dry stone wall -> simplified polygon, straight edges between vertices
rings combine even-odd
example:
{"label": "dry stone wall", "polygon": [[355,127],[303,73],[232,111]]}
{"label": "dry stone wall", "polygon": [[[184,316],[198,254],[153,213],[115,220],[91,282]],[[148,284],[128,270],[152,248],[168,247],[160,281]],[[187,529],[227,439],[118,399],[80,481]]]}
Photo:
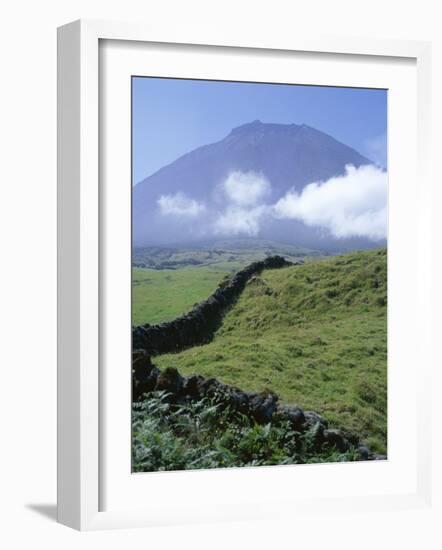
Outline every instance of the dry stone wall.
{"label": "dry stone wall", "polygon": [[280,256],[272,256],[260,261],[254,262],[238,272],[230,279],[220,285],[214,293],[206,300],[200,303],[187,313],[171,321],[152,326],[148,324],[134,327],[132,333],[134,350],[143,349],[151,356],[182,351],[187,348],[209,342],[220,325],[225,312],[239,297],[249,279],[265,269],[274,269],[294,265]]}

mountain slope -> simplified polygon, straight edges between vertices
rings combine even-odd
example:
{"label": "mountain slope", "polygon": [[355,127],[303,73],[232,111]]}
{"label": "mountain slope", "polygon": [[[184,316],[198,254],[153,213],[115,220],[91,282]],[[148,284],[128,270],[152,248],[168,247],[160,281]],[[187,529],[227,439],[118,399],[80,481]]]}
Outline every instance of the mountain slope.
{"label": "mountain slope", "polygon": [[[369,160],[351,148],[339,142],[332,137],[306,125],[285,124],[271,124],[255,121],[232,130],[230,134],[219,142],[201,147],[183,156],[136,185],[133,191],[133,238],[136,246],[197,241],[207,237],[198,224],[201,217],[184,219],[180,221],[162,217],[158,208],[158,201],[161,196],[185,193],[197,201],[201,201],[211,207],[220,203],[220,184],[234,171],[245,173],[252,172],[263,176],[272,184],[267,200],[276,201],[292,188],[300,192],[308,183],[326,180],[333,176],[344,174],[346,165],[360,166],[370,164]],[[313,247],[319,232],[292,221],[280,222],[267,225],[261,237],[279,240],[283,237],[285,241]]]}
{"label": "mountain slope", "polygon": [[160,368],[175,367],[184,374],[201,374],[207,377],[213,376],[225,383],[236,385],[245,390],[258,391],[268,388],[278,393],[283,400],[323,414],[334,425],[359,434],[375,451],[383,453],[386,449],[387,380],[386,271],[386,250],[381,249],[315,261],[277,270],[267,270],[249,282],[239,300],[228,313],[211,343],[181,352],[157,357],[156,362]]}

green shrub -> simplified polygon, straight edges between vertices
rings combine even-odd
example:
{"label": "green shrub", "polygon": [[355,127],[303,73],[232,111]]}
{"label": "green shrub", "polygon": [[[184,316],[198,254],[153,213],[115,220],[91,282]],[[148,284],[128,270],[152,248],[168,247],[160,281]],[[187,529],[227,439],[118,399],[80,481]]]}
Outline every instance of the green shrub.
{"label": "green shrub", "polygon": [[173,405],[169,403],[165,392],[152,393],[145,401],[133,404],[132,425],[133,444],[132,449],[132,471],[137,472],[270,465],[321,462],[351,461],[357,459],[354,449],[344,453],[338,453],[335,448],[322,448],[318,443],[318,426],[314,426],[303,434],[293,431],[288,422],[280,421],[265,425],[259,425],[249,418],[226,407],[222,407],[207,399],[183,405]]}

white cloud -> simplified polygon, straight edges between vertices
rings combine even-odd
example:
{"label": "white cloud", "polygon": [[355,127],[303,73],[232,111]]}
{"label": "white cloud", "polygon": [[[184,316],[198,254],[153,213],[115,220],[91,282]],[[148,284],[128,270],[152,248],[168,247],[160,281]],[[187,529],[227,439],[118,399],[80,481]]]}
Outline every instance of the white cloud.
{"label": "white cloud", "polygon": [[313,183],[306,186],[300,194],[290,191],[274,205],[272,212],[278,218],[298,219],[309,226],[317,226],[326,228],[336,237],[340,238],[356,236],[379,240],[386,237],[387,225],[387,173],[379,168],[372,165],[366,165],[358,168],[347,166],[345,175],[331,178],[325,182]]}
{"label": "white cloud", "polygon": [[172,215],[178,217],[194,218],[203,213],[210,214],[212,221],[207,226],[208,216],[201,218],[201,230],[217,235],[230,236],[244,235],[249,236],[258,236],[265,216],[280,219],[295,219],[307,225],[325,229],[338,238],[346,238],[355,236],[378,240],[385,238],[387,229],[387,173],[379,167],[368,165],[358,168],[348,165],[345,175],[331,178],[324,182],[317,182],[307,185],[300,194],[292,189],[273,205],[268,200],[271,189],[270,183],[263,175],[252,172],[231,172],[220,187],[224,200],[221,208],[212,205],[210,209],[204,204],[180,192],[162,196],[157,201],[162,215]]}
{"label": "white cloud", "polygon": [[259,233],[261,217],[268,208],[264,203],[271,191],[271,187],[270,183],[263,175],[251,171],[247,172],[235,171],[229,174],[227,178],[223,181],[221,188],[225,199],[227,199],[227,205],[224,201],[225,209],[219,213],[213,225],[213,230],[214,234],[219,235],[231,236],[240,235],[255,236]]}
{"label": "white cloud", "polygon": [[205,211],[205,205],[195,200],[188,197],[183,192],[177,192],[176,194],[170,195],[162,195],[157,201],[159,205],[161,214],[164,215],[170,215],[181,216],[194,217]]}
{"label": "white cloud", "polygon": [[235,206],[231,206],[222,213],[215,222],[213,229],[215,234],[219,235],[232,236],[239,235],[256,236],[259,232],[259,222],[267,207],[263,206],[248,209]]}
{"label": "white cloud", "polygon": [[242,207],[255,206],[268,196],[271,190],[270,182],[262,175],[251,171],[247,172],[234,171],[226,178],[222,185],[225,194],[230,202]]}

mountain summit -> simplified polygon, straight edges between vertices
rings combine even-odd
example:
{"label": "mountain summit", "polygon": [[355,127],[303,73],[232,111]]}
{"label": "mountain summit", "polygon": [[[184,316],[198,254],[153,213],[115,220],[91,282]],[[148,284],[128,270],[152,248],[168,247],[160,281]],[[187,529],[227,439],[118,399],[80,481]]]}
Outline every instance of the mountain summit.
{"label": "mountain summit", "polygon": [[[184,155],[137,184],[133,190],[133,237],[135,246],[208,240],[211,236],[206,224],[225,208],[237,208],[238,223],[245,214],[239,202],[226,205],[223,184],[231,174],[243,174],[242,184],[246,195],[249,187],[251,198],[258,188],[250,175],[254,174],[266,182],[265,197],[268,204],[276,202],[291,190],[300,193],[308,183],[325,181],[333,177],[345,174],[347,165],[358,167],[371,164],[370,160],[327,134],[306,125],[267,123],[257,120],[234,128],[223,140],[196,149]],[[286,223],[274,220],[260,228],[259,236],[304,245],[314,246],[318,231],[297,222]],[[231,190],[235,199],[235,185],[233,181]],[[245,224],[243,234],[247,234],[247,224]],[[325,239],[323,230],[320,238]],[[235,234],[241,234],[240,228]],[[239,186],[237,196],[241,190]]]}

